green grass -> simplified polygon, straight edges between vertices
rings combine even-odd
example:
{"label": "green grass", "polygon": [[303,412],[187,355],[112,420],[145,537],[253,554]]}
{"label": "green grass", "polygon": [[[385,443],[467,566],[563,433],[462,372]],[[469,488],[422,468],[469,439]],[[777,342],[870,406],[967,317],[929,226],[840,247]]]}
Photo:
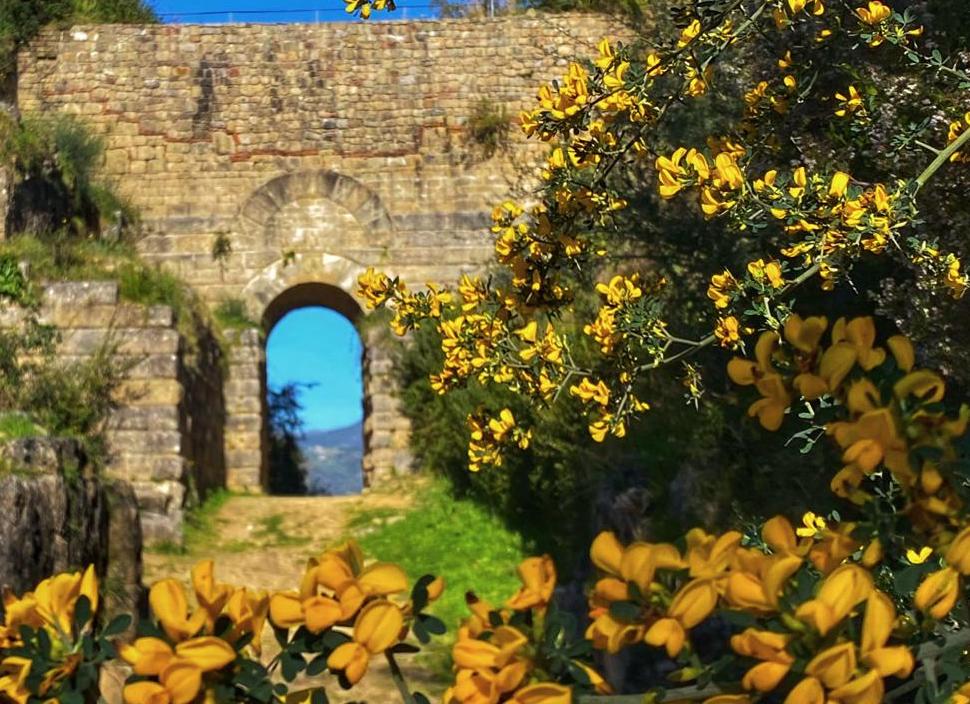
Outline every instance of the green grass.
{"label": "green grass", "polygon": [[156,554],[175,555],[181,555],[203,551],[211,544],[213,535],[217,533],[217,515],[224,504],[233,496],[233,492],[222,489],[213,492],[201,503],[188,509],[185,514],[183,528],[183,544],[167,541],[156,543],[145,549]]}
{"label": "green grass", "polygon": [[251,319],[246,308],[245,302],[237,298],[227,298],[220,302],[213,311],[213,317],[223,330],[236,329],[247,329],[260,327],[258,323]]}
{"label": "green grass", "polygon": [[259,526],[252,536],[263,543],[271,545],[275,547],[307,545],[311,539],[307,537],[292,536],[285,532],[283,525],[285,518],[284,514],[273,514],[258,520]]}
{"label": "green grass", "polygon": [[458,623],[469,614],[465,602],[465,592],[474,591],[479,597],[498,605],[513,594],[520,584],[514,569],[525,555],[521,538],[478,504],[453,498],[443,480],[421,485],[421,496],[411,508],[403,512],[382,508],[357,511],[348,522],[348,535],[356,537],[367,556],[399,564],[413,581],[425,574],[442,575],[447,581],[442,598],[429,609],[446,623],[449,634],[432,642],[433,646],[426,650],[425,663],[436,672],[450,673],[449,651]]}
{"label": "green grass", "polygon": [[21,413],[11,412],[13,413],[0,413],[0,441],[5,440],[12,440],[35,436],[42,432],[40,428],[27,416]]}

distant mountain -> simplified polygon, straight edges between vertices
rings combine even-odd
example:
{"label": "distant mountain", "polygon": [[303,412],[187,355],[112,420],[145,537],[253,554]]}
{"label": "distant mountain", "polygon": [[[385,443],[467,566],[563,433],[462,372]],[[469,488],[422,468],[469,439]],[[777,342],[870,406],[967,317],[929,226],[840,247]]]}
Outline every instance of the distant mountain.
{"label": "distant mountain", "polygon": [[316,445],[328,447],[339,447],[363,449],[363,434],[362,423],[359,422],[348,426],[330,430],[312,430],[305,433],[304,443],[308,445]]}
{"label": "distant mountain", "polygon": [[331,430],[320,430],[308,431],[300,442],[307,464],[307,482],[309,494],[345,495],[359,493],[362,489],[363,432],[361,422],[349,426]]}

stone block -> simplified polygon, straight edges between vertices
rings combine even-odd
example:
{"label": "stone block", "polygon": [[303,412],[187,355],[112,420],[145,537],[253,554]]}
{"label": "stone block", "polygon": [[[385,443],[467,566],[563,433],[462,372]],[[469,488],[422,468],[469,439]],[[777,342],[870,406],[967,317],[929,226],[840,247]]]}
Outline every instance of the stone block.
{"label": "stone block", "polygon": [[87,281],[83,282],[57,282],[46,284],[42,301],[43,306],[77,308],[88,306],[112,305],[118,302],[118,284],[113,281]]}
{"label": "stone block", "polygon": [[107,436],[112,452],[124,454],[129,453],[153,455],[162,455],[169,454],[176,455],[180,452],[182,439],[180,432],[149,429],[145,430],[109,430]]}
{"label": "stone block", "polygon": [[262,452],[258,449],[235,449],[226,451],[226,464],[229,472],[235,468],[256,467],[261,466],[262,460]]}
{"label": "stone block", "polygon": [[183,395],[183,389],[179,381],[162,379],[146,381],[138,380],[128,380],[121,383],[113,395],[118,403],[134,406],[151,406],[176,405],[181,402]]}
{"label": "stone block", "polygon": [[241,450],[260,450],[262,437],[260,432],[227,432],[225,435],[225,448],[228,451]]}
{"label": "stone block", "polygon": [[177,406],[143,406],[139,407],[123,406],[112,412],[109,427],[118,430],[138,430],[177,431],[179,427],[179,415]]}
{"label": "stone block", "polygon": [[145,453],[127,452],[117,452],[112,455],[107,468],[108,472],[113,476],[132,482],[180,481],[184,479],[186,472],[186,466],[185,459],[178,455],[157,455]]}
{"label": "stone block", "polygon": [[171,515],[155,513],[143,510],[140,515],[141,531],[145,545],[170,544],[181,545],[183,538],[183,512],[178,511]]}

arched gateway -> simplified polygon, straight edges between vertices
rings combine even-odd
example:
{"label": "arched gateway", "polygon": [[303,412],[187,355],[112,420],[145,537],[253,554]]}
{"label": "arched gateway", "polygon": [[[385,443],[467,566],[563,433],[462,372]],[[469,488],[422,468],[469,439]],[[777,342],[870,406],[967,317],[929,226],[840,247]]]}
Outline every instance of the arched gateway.
{"label": "arched gateway", "polygon": [[[361,264],[334,252],[350,251],[362,241],[378,243],[393,236],[391,221],[377,196],[352,178],[326,171],[292,173],[273,179],[259,188],[241,208],[236,237],[246,242],[253,254],[277,257],[249,280],[240,293],[251,318],[261,326],[238,336],[232,348],[226,398],[229,431],[226,436],[227,482],[231,488],[254,490],[265,488],[268,478],[265,403],[253,404],[253,390],[259,388],[259,399],[266,399],[265,340],[278,321],[289,312],[303,307],[318,306],[330,308],[357,325],[366,313],[355,297],[356,279],[364,269]],[[363,371],[364,442],[363,477],[365,486],[382,477],[411,469],[407,449],[408,420],[398,411],[389,358],[378,342],[380,336],[363,334]]]}

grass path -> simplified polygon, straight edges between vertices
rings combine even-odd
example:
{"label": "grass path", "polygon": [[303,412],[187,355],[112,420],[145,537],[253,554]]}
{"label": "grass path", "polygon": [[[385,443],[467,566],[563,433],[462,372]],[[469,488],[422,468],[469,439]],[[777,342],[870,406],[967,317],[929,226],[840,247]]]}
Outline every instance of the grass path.
{"label": "grass path", "polygon": [[[145,556],[144,579],[147,586],[164,577],[178,576],[188,584],[191,567],[200,559],[214,558],[217,579],[222,582],[270,590],[292,589],[298,587],[308,557],[346,538],[351,520],[356,517],[353,534],[367,533],[367,527],[359,525],[361,515],[380,515],[382,526],[404,519],[424,481],[412,480],[406,485],[393,485],[358,496],[322,497],[229,496],[199,513],[186,533],[186,549],[181,552],[166,550],[148,551]],[[400,700],[383,659],[373,659],[372,668],[362,682],[349,692],[343,692],[334,680],[324,678],[332,702],[358,702],[372,704],[392,704]],[[409,684],[436,700],[447,684],[439,670],[437,674],[405,657],[400,660]],[[272,656],[277,649],[268,628],[264,634],[264,655]],[[307,685],[298,680],[293,689]],[[408,574],[413,580],[420,575]]]}

